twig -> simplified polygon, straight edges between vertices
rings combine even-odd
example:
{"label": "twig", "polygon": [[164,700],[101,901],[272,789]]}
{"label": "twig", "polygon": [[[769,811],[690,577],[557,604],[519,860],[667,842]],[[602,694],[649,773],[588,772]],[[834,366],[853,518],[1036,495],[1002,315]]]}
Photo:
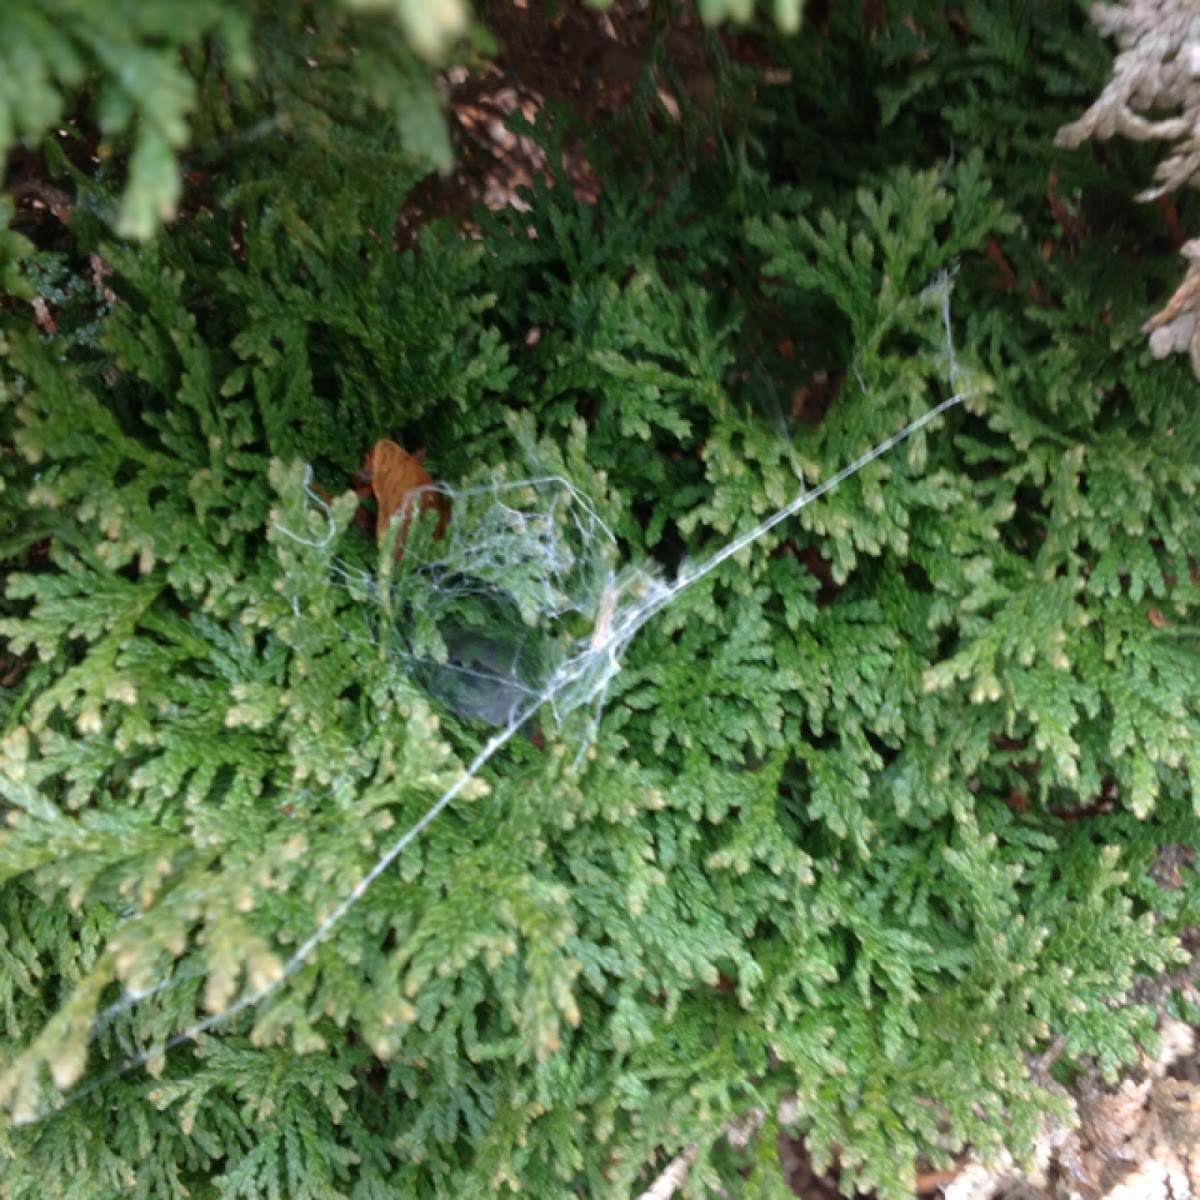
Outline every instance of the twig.
{"label": "twig", "polygon": [[[639,1196],[637,1200],[669,1200],[683,1185],[699,1153],[699,1144],[693,1143],[671,1161],[650,1187]],[[730,1120],[723,1127],[722,1134],[732,1146],[739,1149],[745,1147],[766,1121],[766,1112],[760,1108],[754,1108],[741,1117]]]}
{"label": "twig", "polygon": [[672,1160],[647,1191],[641,1194],[638,1200],[669,1200],[684,1183],[698,1154],[699,1146],[693,1143],[682,1153]]}

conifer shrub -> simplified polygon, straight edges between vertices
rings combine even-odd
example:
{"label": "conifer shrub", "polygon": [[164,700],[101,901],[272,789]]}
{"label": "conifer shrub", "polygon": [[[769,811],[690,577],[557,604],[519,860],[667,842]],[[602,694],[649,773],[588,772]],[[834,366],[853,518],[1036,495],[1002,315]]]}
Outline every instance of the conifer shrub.
{"label": "conifer shrub", "polygon": [[[1063,155],[1052,134],[1097,91],[1108,60],[1080,14],[1055,6],[968,6],[964,14],[914,2],[871,29],[842,5],[794,39],[763,25],[750,42],[758,68],[711,41],[716,103],[670,123],[654,86],[602,131],[554,111],[530,129],[551,167],[513,206],[458,226],[432,219],[406,250],[392,245],[397,213],[429,166],[334,94],[274,126],[279,91],[214,96],[197,127],[223,128],[182,217],[143,245],[115,238],[108,181],[50,143],[45,160],[75,196],[69,231],[2,229],[0,724],[1,1196],[634,1196],[684,1153],[689,1195],[785,1196],[774,1140],[782,1127],[852,1186],[909,1196],[917,1157],[942,1165],[965,1146],[1026,1148],[1076,1070],[1094,1060],[1110,1078],[1153,1040],[1158,1008],[1132,991],[1186,960],[1178,934],[1200,922],[1195,874],[1159,871],[1162,848],[1196,846],[1199,413],[1187,364],[1152,361],[1138,330],[1174,256],[1160,213],[1135,205],[1140,150]],[[414,452],[447,496],[378,530],[364,455],[388,439]],[[962,402],[710,572],[696,569],[732,540],[953,395]],[[580,200],[566,146],[583,145],[599,194]],[[626,617],[631,633],[604,662],[589,656]],[[791,73],[787,86],[752,86],[765,58]]]}

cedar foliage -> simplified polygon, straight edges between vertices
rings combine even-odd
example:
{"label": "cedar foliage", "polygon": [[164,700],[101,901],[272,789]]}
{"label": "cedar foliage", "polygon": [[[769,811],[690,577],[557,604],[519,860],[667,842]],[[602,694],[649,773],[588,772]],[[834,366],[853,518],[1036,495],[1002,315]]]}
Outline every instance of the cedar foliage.
{"label": "cedar foliage", "polygon": [[[0,1195],[49,1196],[484,1196],[508,1187],[544,1198],[635,1195],[685,1146],[699,1145],[689,1195],[784,1196],[773,1140],[782,1103],[818,1161],[887,1198],[909,1194],[917,1155],[942,1163],[964,1145],[1025,1147],[1056,1095],[1031,1058],[1061,1038],[1060,1079],[1092,1056],[1112,1075],[1154,1034],[1154,1005],[1125,1000],[1133,984],[1182,960],[1177,933],[1198,922],[1195,873],[1168,889],[1154,871],[1161,846],[1196,845],[1199,412],[1185,366],[1151,362],[1137,332],[1172,255],[1155,213],[1136,207],[1137,151],[1056,156],[1052,133],[1098,89],[1107,57],[1080,15],[1061,6],[969,5],[960,13],[912,0],[871,29],[846,5],[792,39],[763,24],[753,46],[792,72],[787,87],[764,88],[713,39],[714,105],[668,124],[653,86],[598,134],[557,111],[534,130],[552,167],[515,209],[478,215],[476,237],[435,220],[401,253],[385,233],[428,167],[395,123],[363,117],[353,79],[295,68],[264,8],[246,26],[259,73],[244,77],[217,54],[168,56],[199,99],[193,149],[205,176],[180,219],[140,246],[113,236],[121,183],[49,139],[42,152],[75,200],[69,235],[7,224],[0,234],[3,273],[0,542],[5,571],[0,761],[0,1097]],[[594,729],[544,722],[544,743],[512,741],[270,998],[167,1053],[170,1038],[265,983],[403,829],[460,776],[489,733],[432,697],[399,651],[427,583],[357,527],[350,479],[377,438],[426,447],[429,470],[452,483],[560,471],[596,504],[629,561],[694,562],[949,394],[944,311],[927,288],[950,269],[960,407],[685,593],[636,638]],[[579,200],[562,160],[570,140],[582,142],[601,185],[595,204]],[[792,403],[819,374],[846,381],[822,414]],[[721,1130],[757,1107],[768,1121],[747,1147],[730,1146]],[[662,61],[675,12],[661,6],[650,61]],[[380,575],[380,592],[347,585],[346,563]],[[332,21],[328,43],[346,59],[356,28]],[[37,295],[54,307],[55,332],[32,320]],[[469,506],[452,517],[453,537],[471,538]],[[314,506],[309,472],[336,500]]]}

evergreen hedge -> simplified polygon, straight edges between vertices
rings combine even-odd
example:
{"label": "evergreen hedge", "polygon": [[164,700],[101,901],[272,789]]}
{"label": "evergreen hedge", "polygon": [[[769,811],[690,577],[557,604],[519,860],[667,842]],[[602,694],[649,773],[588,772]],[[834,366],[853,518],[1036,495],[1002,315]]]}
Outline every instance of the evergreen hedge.
{"label": "evergreen hedge", "polygon": [[[1174,270],[1169,225],[1132,198],[1147,170],[1140,150],[1057,152],[1052,135],[1097,93],[1109,56],[1078,10],[1065,5],[892,3],[884,27],[841,5],[794,37],[760,23],[751,67],[709,37],[715,101],[672,122],[648,73],[628,110],[598,130],[556,110],[531,129],[552,167],[515,208],[427,225],[407,250],[392,247],[397,214],[431,166],[397,120],[360,105],[388,48],[331,5],[210,5],[185,29],[164,24],[174,5],[126,3],[168,50],[135,122],[98,165],[50,135],[39,159],[71,198],[70,229],[7,220],[0,234],[0,561],[0,804],[1,1196],[244,1197],[633,1196],[694,1147],[686,1195],[787,1196],[774,1144],[781,1121],[851,1185],[909,1196],[917,1157],[943,1164],[964,1146],[1026,1148],[1074,1069],[1095,1058],[1110,1077],[1153,1040],[1157,1009],[1129,992],[1184,960],[1178,933],[1200,922],[1195,872],[1165,879],[1162,848],[1197,845],[1200,408],[1186,363],[1152,361],[1138,330]],[[955,393],[963,403],[676,595],[603,667],[606,684],[498,734],[493,711],[442,686],[465,638],[509,656],[484,687],[533,687],[627,611],[613,600],[683,577],[732,539]],[[150,114],[185,86],[193,100],[182,215],[147,241],[138,174]],[[416,451],[453,501],[376,539],[362,460],[384,438]],[[311,935],[480,756],[487,762],[314,945]],[[577,199],[564,146],[582,146],[599,183],[598,200]],[[673,6],[662,4],[646,66],[669,77]],[[108,85],[52,56],[51,96],[69,112],[64,85]],[[248,56],[228,59],[213,32],[239,21]],[[296,45],[319,28],[328,70],[308,68]],[[92,37],[100,8],[84,2],[62,11]],[[757,1112],[755,1136],[726,1137]]]}

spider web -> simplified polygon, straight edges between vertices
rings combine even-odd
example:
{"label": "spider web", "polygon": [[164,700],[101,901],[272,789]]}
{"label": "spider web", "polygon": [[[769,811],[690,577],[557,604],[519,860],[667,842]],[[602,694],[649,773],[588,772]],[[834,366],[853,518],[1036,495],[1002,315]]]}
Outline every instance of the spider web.
{"label": "spider web", "polygon": [[[951,274],[942,272],[917,299],[940,308],[944,337],[941,356],[952,394],[816,486],[799,491],[789,503],[668,581],[654,564],[621,567],[617,539],[589,497],[565,475],[548,471],[512,481],[499,470],[484,484],[456,489],[444,484],[415,491],[393,520],[379,557],[397,565],[378,574],[335,560],[337,580],[358,600],[367,618],[358,637],[374,650],[396,621],[397,603],[404,605],[406,636],[396,646],[396,666],[447,707],[494,729],[461,774],[384,852],[269,978],[246,991],[233,1003],[60,1097],[55,1105],[18,1123],[37,1122],[132,1070],[160,1062],[168,1051],[216,1030],[277,992],[295,975],[377,881],[472,783],[498,752],[544,714],[561,727],[572,713],[589,712],[583,750],[601,718],[605,696],[638,632],[679,597],[726,562],[974,394],[957,388],[962,374],[955,354],[950,315]],[[283,537],[308,546],[331,546],[339,530],[328,502],[312,485],[311,471],[305,493],[313,520],[302,531],[275,525]],[[142,991],[132,991],[97,1015],[90,1038],[93,1042],[113,1020],[196,973],[183,964],[173,977]],[[444,537],[438,538],[432,513],[421,514],[421,499],[434,490],[454,509]],[[405,538],[402,556],[391,553],[399,538]],[[325,525],[327,533],[315,538],[311,528]]]}

